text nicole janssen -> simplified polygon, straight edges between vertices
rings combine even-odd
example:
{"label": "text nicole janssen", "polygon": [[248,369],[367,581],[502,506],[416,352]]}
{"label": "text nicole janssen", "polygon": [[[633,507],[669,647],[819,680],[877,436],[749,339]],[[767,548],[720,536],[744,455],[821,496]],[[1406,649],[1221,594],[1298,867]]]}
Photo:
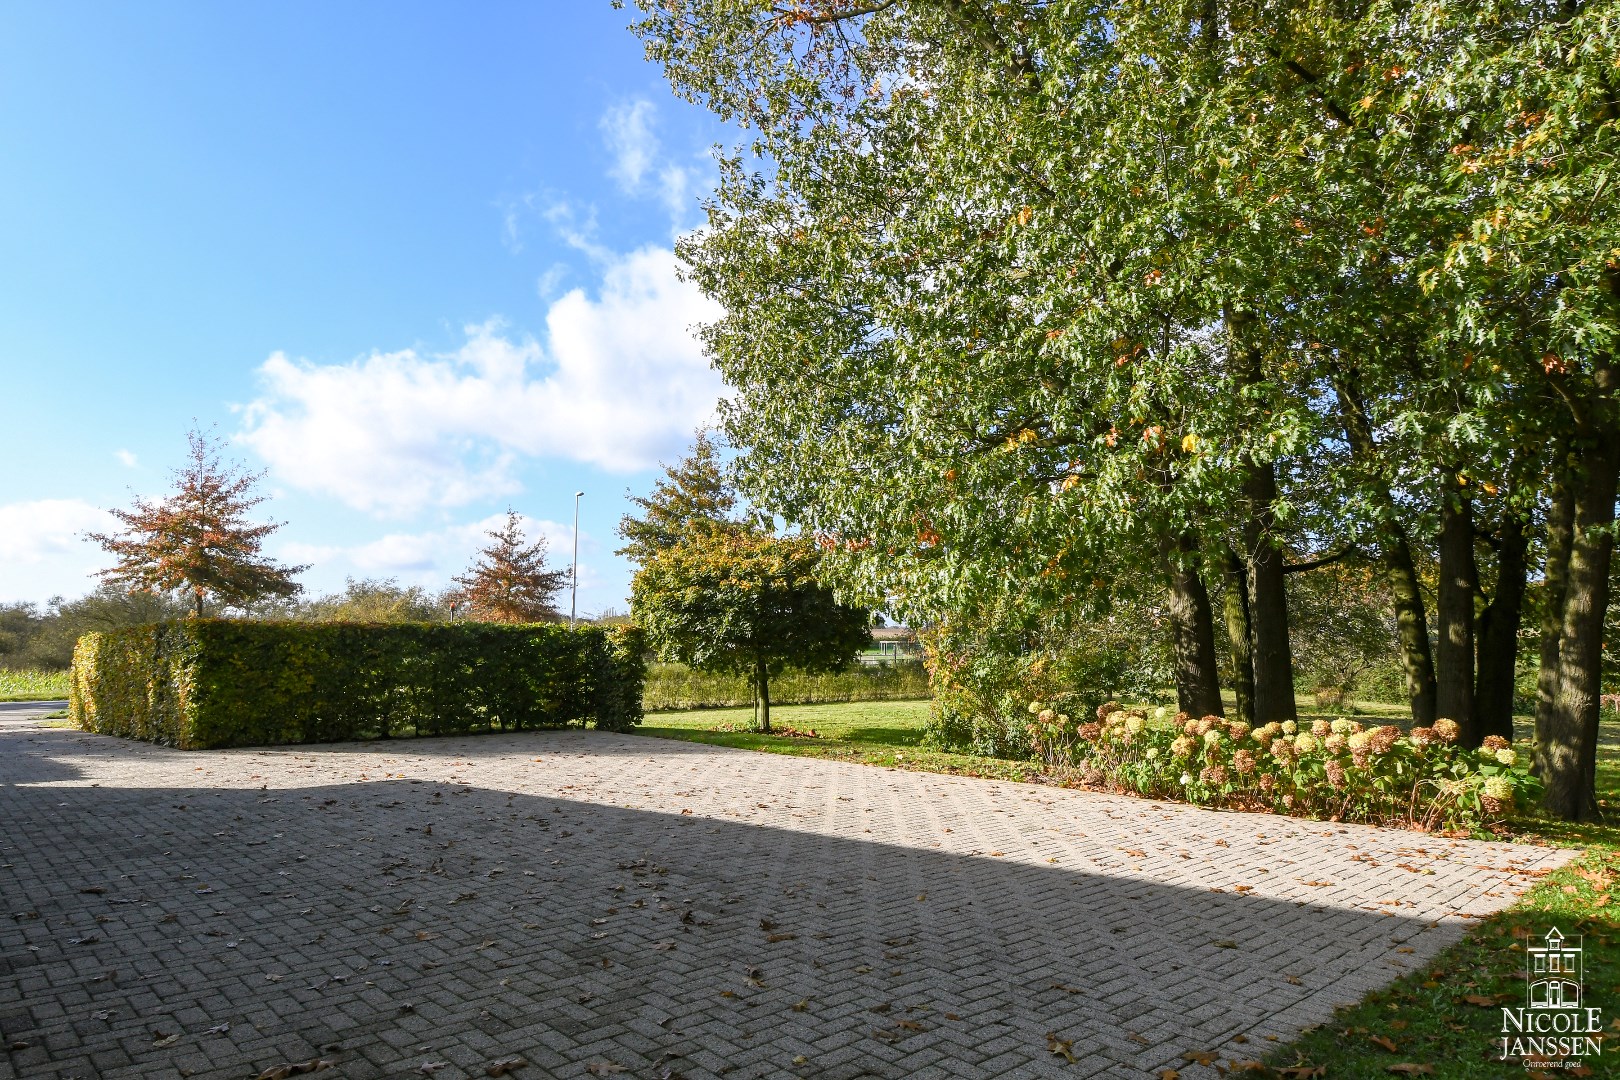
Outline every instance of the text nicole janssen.
{"label": "text nicole janssen", "polygon": [[1597,1008],[1548,1010],[1536,1010],[1503,1008],[1502,1058],[1580,1058],[1600,1055],[1603,1038],[1601,1010]]}

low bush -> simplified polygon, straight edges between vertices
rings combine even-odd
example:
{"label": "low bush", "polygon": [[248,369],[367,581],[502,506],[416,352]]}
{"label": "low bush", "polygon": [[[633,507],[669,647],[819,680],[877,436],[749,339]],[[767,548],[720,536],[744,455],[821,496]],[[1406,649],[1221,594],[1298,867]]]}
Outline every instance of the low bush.
{"label": "low bush", "polygon": [[1071,770],[1083,784],[1206,805],[1433,830],[1472,830],[1508,815],[1517,803],[1531,802],[1538,786],[1507,742],[1493,735],[1475,752],[1455,745],[1459,726],[1446,718],[1404,734],[1395,726],[1368,727],[1347,719],[1317,720],[1303,730],[1293,722],[1257,727],[1212,716],[1194,718],[1182,712],[1169,719],[1160,708],[1151,719],[1144,710],[1123,709],[1111,701],[1097,710],[1097,720],[1082,723],[1039,701],[1029,705],[1032,748],[1052,766]]}
{"label": "low bush", "polygon": [[301,623],[234,620],[189,620],[87,634],[78,642],[71,671],[70,718],[84,730],[147,740],[187,749],[332,741],[412,735],[442,735],[591,723],[601,730],[625,731],[640,723],[644,646],[634,628],[568,628],[555,625]]}
{"label": "low bush", "polygon": [[[892,664],[853,667],[838,673],[809,673],[791,669],[771,678],[770,691],[773,706],[850,702],[928,699],[929,683],[926,670],[920,661],[902,661]],[[648,712],[748,706],[753,702],[753,689],[749,677],[703,673],[679,663],[657,663],[649,666],[643,690],[643,707]]]}

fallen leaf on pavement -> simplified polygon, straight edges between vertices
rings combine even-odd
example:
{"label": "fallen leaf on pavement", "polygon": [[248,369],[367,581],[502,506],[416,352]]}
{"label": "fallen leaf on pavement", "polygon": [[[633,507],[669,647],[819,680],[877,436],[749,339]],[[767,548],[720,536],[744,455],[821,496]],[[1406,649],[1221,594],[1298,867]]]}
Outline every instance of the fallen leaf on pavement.
{"label": "fallen leaf on pavement", "polygon": [[1073,1040],[1060,1040],[1055,1033],[1049,1032],[1046,1035],[1048,1052],[1056,1056],[1064,1058],[1070,1064],[1075,1063],[1076,1059],[1072,1051]]}
{"label": "fallen leaf on pavement", "polygon": [[1182,1054],[1183,1059],[1187,1061],[1203,1065],[1210,1065],[1216,1060],[1216,1054],[1212,1051],[1189,1051]]}
{"label": "fallen leaf on pavement", "polygon": [[513,1071],[528,1065],[527,1061],[521,1057],[514,1056],[510,1058],[500,1059],[485,1066],[486,1075],[492,1077],[501,1077],[506,1076]]}
{"label": "fallen leaf on pavement", "polygon": [[256,1076],[254,1080],[287,1080],[288,1077],[323,1071],[334,1067],[334,1063],[325,1059],[317,1058],[302,1062],[288,1062],[270,1066]]}
{"label": "fallen leaf on pavement", "polygon": [[628,1071],[626,1066],[610,1061],[591,1062],[587,1066],[587,1071],[593,1075],[600,1076],[624,1073]]}

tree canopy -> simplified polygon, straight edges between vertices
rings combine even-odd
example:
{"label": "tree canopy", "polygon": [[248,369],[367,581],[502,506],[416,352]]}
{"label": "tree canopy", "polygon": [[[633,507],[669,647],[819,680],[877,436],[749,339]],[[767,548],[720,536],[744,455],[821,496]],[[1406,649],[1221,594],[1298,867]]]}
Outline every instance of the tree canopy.
{"label": "tree canopy", "polygon": [[263,540],[282,526],[278,523],[252,524],[247,513],[267,499],[252,493],[261,476],[221,462],[218,444],[195,429],[188,434],[189,455],[186,464],[174,472],[176,492],[158,501],[137,498],[132,509],[110,511],[126,528],[118,534],[92,533],[88,536],[117,558],[114,566],[97,575],[106,583],[131,592],[167,593],[183,592],[189,596],[193,615],[203,616],[206,601],[225,608],[241,608],[267,597],[290,597],[303,588],[293,580],[306,566],[280,566],[262,555]]}
{"label": "tree canopy", "polygon": [[673,466],[664,466],[664,476],[655,482],[654,490],[646,496],[629,495],[630,502],[641,510],[642,516],[623,515],[616,531],[625,544],[615,552],[641,566],[688,536],[727,528],[737,523],[736,512],[737,499],[708,432],[698,431],[689,453]]}
{"label": "tree canopy", "polygon": [[751,527],[690,534],[643,565],[633,580],[632,605],[636,621],[646,630],[649,645],[665,659],[681,662],[703,671],[752,677],[757,693],[756,727],[770,732],[769,680],[789,665],[808,671],[843,670],[871,640],[869,611],[839,603],[832,591],[815,579],[821,552],[805,537],[777,537]]}
{"label": "tree canopy", "polygon": [[1456,719],[1467,743],[1512,731],[1512,678],[1529,576],[1546,581],[1537,736],[1548,807],[1567,817],[1589,816],[1620,448],[1620,230],[1614,149],[1620,130],[1620,2],[1442,0],[1173,5],[812,0],[787,6],[708,0],[642,0],[638,30],[676,88],[748,132],[723,164],[707,227],[679,245],[692,277],[726,312],[704,331],[709,354],[734,390],[724,418],[744,497],[831,544],[822,573],[917,625],[988,611],[1010,621],[1086,620],[1151,579],[1165,591],[1178,697],[1189,712],[1220,711],[1218,653],[1245,720],[1292,719],[1296,673],[1286,577],[1345,560],[1375,570],[1390,598],[1392,630],[1415,720]]}
{"label": "tree canopy", "polygon": [[488,531],[489,542],[478,552],[470,569],[452,579],[461,587],[453,598],[458,605],[464,605],[467,616],[480,621],[516,623],[554,621],[561,617],[553,599],[569,579],[569,571],[547,569],[547,545],[544,535],[526,544],[519,514],[508,509],[506,524],[500,528]]}

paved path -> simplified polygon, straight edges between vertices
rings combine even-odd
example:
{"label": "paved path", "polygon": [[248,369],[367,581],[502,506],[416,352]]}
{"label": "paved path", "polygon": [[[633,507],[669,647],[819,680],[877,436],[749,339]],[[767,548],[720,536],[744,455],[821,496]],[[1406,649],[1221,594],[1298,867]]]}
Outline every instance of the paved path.
{"label": "paved path", "polygon": [[1183,1059],[1201,1050],[1244,1061],[1431,956],[1566,856],[1554,851],[1164,805],[1103,795],[774,756],[646,738],[577,732],[188,754],[81,733],[6,725],[0,746],[0,988],[0,1077],[250,1077],[276,1063],[326,1057],[336,1077],[484,1077],[487,1064],[517,1054],[531,1063],[515,1077],[741,1078],[1150,1077],[1173,1065],[1190,1078],[1217,1074]]}
{"label": "paved path", "polygon": [[65,700],[55,700],[51,701],[0,702],[0,722],[33,721],[52,713],[67,709],[69,702]]}

